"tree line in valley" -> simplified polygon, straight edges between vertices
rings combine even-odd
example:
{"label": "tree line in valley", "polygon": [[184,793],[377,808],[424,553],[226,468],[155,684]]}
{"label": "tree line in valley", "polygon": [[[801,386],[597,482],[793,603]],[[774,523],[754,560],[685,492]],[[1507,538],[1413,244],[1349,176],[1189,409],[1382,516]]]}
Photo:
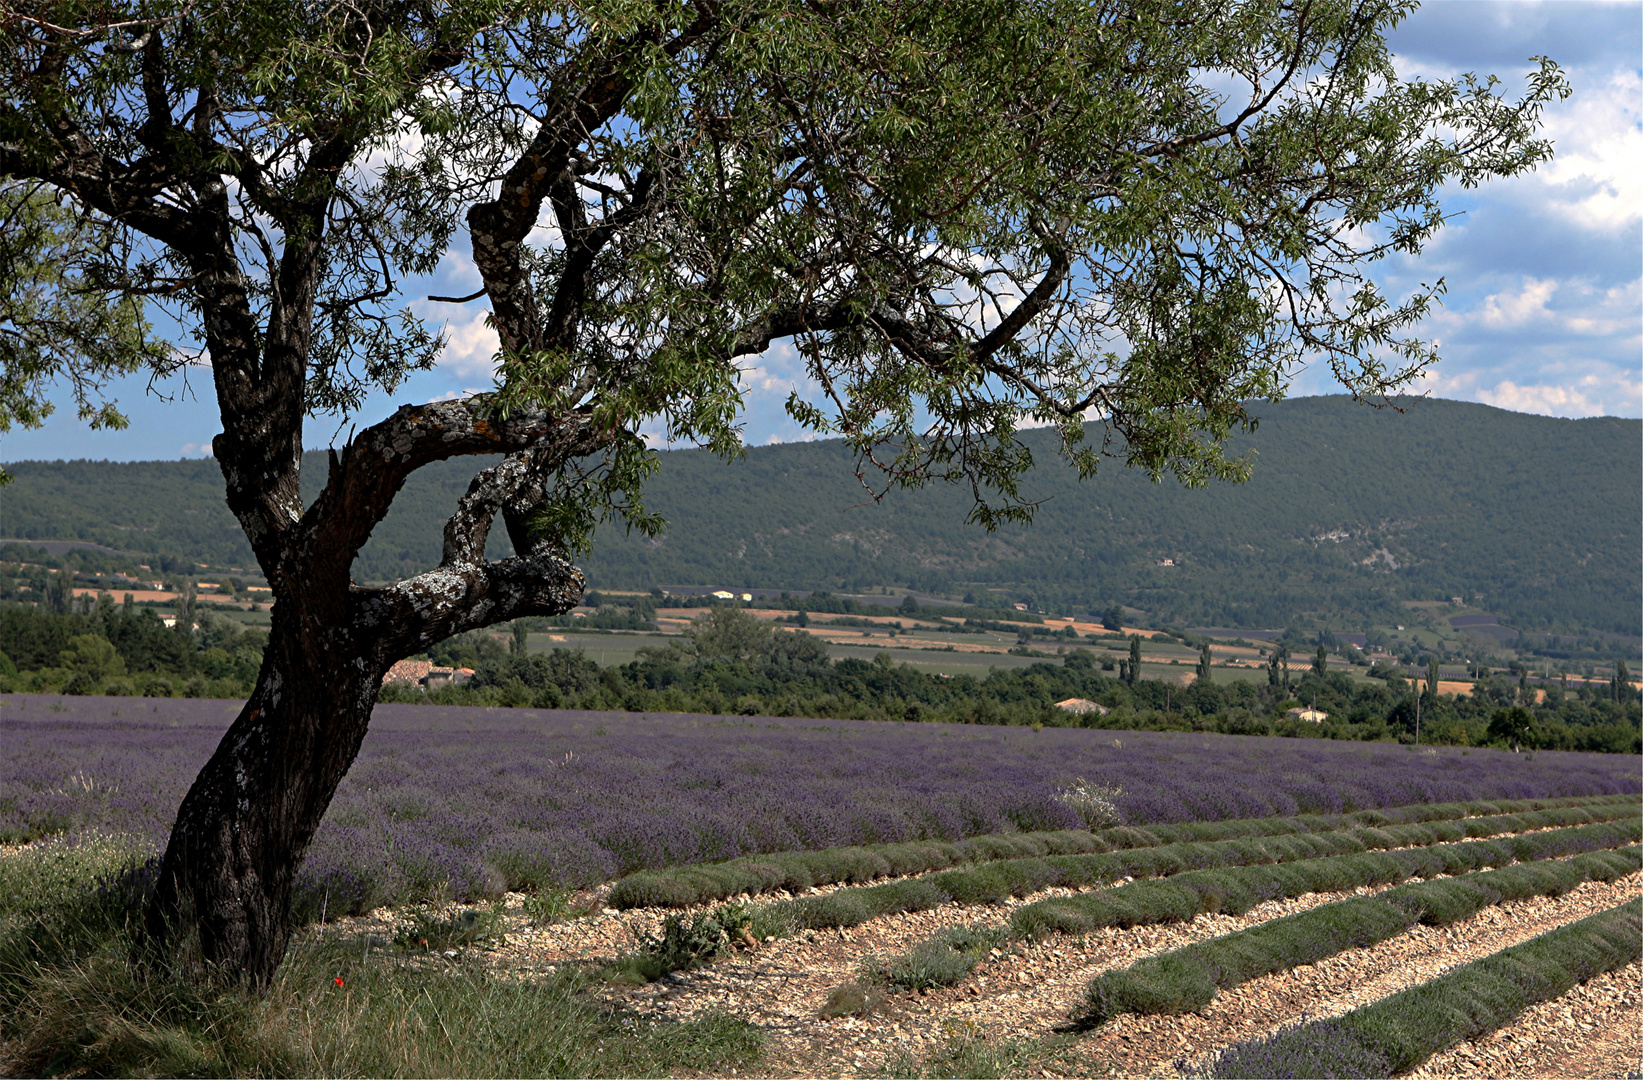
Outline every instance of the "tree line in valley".
{"label": "tree line in valley", "polygon": [[[475,632],[449,639],[426,654],[436,664],[475,669],[470,682],[427,690],[389,683],[380,698],[392,702],[659,712],[732,713],[850,719],[1093,727],[1127,730],[1183,730],[1373,740],[1414,741],[1444,745],[1506,745],[1512,737],[1535,748],[1637,753],[1643,710],[1625,675],[1607,685],[1532,688],[1523,677],[1490,676],[1467,695],[1439,695],[1433,681],[1393,676],[1378,684],[1351,680],[1327,656],[1275,654],[1266,684],[1217,680],[1201,666],[1191,686],[1139,677],[1127,662],[1077,649],[1057,661],[950,677],[920,672],[881,653],[873,660],[831,659],[819,638],[777,630],[737,607],[719,606],[698,617],[687,633],[625,665],[602,667],[576,649],[527,654],[522,633],[507,648],[493,635]],[[177,624],[167,627],[152,609],[111,601],[83,598],[61,609],[0,603],[0,691],[142,696],[240,697],[250,692],[267,634],[191,605]],[[1322,723],[1292,719],[1287,710],[1303,706],[1329,714]],[[1106,708],[1078,714],[1055,706],[1074,697]]]}
{"label": "tree line in valley", "polygon": [[[917,671],[882,651],[874,660],[830,659],[822,642],[806,634],[778,631],[738,608],[725,606],[699,616],[688,633],[623,665],[601,667],[575,649],[529,654],[518,635],[507,649],[493,636],[475,633],[451,639],[428,654],[436,664],[475,669],[470,682],[425,690],[403,685],[384,686],[382,701],[651,712],[733,713],[847,719],[1090,727],[1125,730],[1181,730],[1362,740],[1415,741],[1439,745],[1509,745],[1514,739],[1531,747],[1625,753],[1641,751],[1639,694],[1623,677],[1606,685],[1535,688],[1521,678],[1487,677],[1468,695],[1442,695],[1432,680],[1355,682],[1324,656],[1289,664],[1272,663],[1266,683],[1217,680],[1202,668],[1192,685],[1138,677],[1139,667],[1076,649],[1061,659],[977,675],[944,676]],[[1322,722],[1293,719],[1288,711],[1303,706],[1329,714]],[[1069,711],[1055,703],[1078,698],[1107,710]]]}

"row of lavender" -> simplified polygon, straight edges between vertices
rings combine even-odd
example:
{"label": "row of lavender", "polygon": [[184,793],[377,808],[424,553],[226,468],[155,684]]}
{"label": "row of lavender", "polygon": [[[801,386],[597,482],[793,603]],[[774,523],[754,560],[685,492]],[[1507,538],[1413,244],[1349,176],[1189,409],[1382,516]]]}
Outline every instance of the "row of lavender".
{"label": "row of lavender", "polygon": [[[1078,781],[1122,790],[1115,807],[1126,823],[1153,823],[1360,809],[1412,803],[1639,792],[1637,759],[1615,755],[1413,750],[1391,745],[1204,735],[679,715],[642,715],[384,705],[315,842],[304,876],[317,903],[354,909],[394,897],[447,893],[466,898],[509,886],[584,885],[637,869],[786,850],[1081,826],[1083,820],[1057,795]],[[0,733],[9,752],[0,768],[0,840],[12,842],[91,828],[135,834],[160,843],[183,791],[235,714],[235,703],[208,700],[63,698],[13,695],[0,702]]]}

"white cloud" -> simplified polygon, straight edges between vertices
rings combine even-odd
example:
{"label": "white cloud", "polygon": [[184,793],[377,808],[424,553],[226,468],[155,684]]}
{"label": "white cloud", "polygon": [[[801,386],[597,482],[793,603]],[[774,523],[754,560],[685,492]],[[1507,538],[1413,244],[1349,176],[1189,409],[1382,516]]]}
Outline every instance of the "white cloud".
{"label": "white cloud", "polygon": [[470,315],[465,321],[448,323],[446,327],[447,342],[438,362],[440,368],[463,379],[490,378],[496,369],[496,356],[500,347],[499,335],[486,321],[489,312],[480,311]]}
{"label": "white cloud", "polygon": [[479,288],[483,283],[479,272],[470,255],[457,248],[449,248],[442,255],[434,274],[434,279],[444,287],[449,287],[455,295],[465,295]]}
{"label": "white cloud", "polygon": [[[1574,385],[1533,385],[1521,386],[1510,380],[1505,380],[1492,387],[1479,388],[1475,394],[1477,401],[1514,411],[1564,417],[1584,417],[1614,414],[1618,412],[1635,411],[1643,386],[1635,377],[1608,383],[1593,375],[1582,378]],[[1628,400],[1634,405],[1632,411],[1616,407],[1616,402]]]}
{"label": "white cloud", "polygon": [[1494,329],[1519,327],[1529,322],[1553,318],[1546,305],[1559,286],[1556,281],[1529,279],[1515,292],[1496,293],[1487,296],[1477,313],[1477,319],[1484,325]]}
{"label": "white cloud", "polygon": [[764,440],[764,445],[772,445],[790,442],[813,442],[821,437],[817,432],[793,426],[792,432],[771,432]]}
{"label": "white cloud", "polygon": [[1643,282],[1636,278],[1604,289],[1588,280],[1524,277],[1484,296],[1471,307],[1464,306],[1464,297],[1433,314],[1424,330],[1437,341],[1465,347],[1495,333],[1519,349],[1527,347],[1543,351],[1549,348],[1589,352],[1598,347],[1615,359],[1627,353],[1636,356],[1640,318],[1643,314]]}
{"label": "white cloud", "polygon": [[193,442],[185,444],[179,448],[179,456],[186,458],[195,457],[210,457],[214,456],[211,440],[200,442]]}
{"label": "white cloud", "polygon": [[1576,92],[1568,101],[1547,109],[1545,135],[1556,142],[1555,159],[1538,169],[1527,186],[1540,189],[1548,208],[1581,227],[1591,229],[1634,228],[1643,217],[1643,93],[1643,77],[1635,70],[1576,72],[1572,78]]}
{"label": "white cloud", "polygon": [[486,391],[482,388],[465,387],[461,389],[452,389],[432,396],[428,401],[433,402],[464,400]]}

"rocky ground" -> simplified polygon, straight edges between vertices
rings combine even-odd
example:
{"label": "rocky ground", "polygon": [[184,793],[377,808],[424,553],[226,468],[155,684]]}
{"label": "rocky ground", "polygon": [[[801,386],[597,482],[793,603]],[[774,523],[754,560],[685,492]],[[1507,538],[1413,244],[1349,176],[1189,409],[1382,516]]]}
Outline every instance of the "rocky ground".
{"label": "rocky ground", "polygon": [[[1004,925],[1012,908],[1065,889],[995,905],[954,906],[878,919],[851,929],[803,932],[794,938],[770,940],[693,971],[676,973],[642,986],[612,984],[602,991],[609,1004],[655,1019],[685,1019],[718,1009],[744,1018],[769,1032],[765,1076],[860,1076],[919,1072],[956,1054],[989,1054],[990,1067],[1010,1076],[1201,1076],[1221,1047],[1312,1018],[1334,1015],[1435,977],[1444,971],[1636,897],[1643,891],[1643,874],[1610,883],[1589,882],[1564,896],[1508,902],[1448,928],[1418,927],[1395,939],[1240,986],[1195,1015],[1160,1017],[1122,1016],[1090,1032],[1070,1024],[1090,977],[1150,955],[1342,899],[1344,894],[1315,894],[1261,905],[1241,916],[1205,915],[1188,923],[1116,929],[997,950],[958,986],[920,993],[890,992],[867,1014],[827,1019],[821,1012],[833,990],[938,929],[959,925]],[[1422,1077],[1634,1077],[1643,1059],[1643,992],[1635,965],[1592,981],[1555,1002],[1536,1007],[1502,1030],[1434,1057],[1415,1074]],[[487,953],[496,968],[527,978],[568,965],[601,963],[633,950],[643,934],[657,933],[668,911],[604,909],[602,890],[572,899],[587,915],[545,925],[531,924],[519,895],[507,899],[508,941]],[[399,916],[387,912],[342,924],[353,931],[389,939]]]}

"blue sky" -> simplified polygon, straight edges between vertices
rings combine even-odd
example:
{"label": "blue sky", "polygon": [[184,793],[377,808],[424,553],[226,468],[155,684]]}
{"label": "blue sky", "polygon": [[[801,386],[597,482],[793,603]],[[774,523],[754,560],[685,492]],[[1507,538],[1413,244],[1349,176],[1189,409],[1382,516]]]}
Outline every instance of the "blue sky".
{"label": "blue sky", "polygon": [[[1548,54],[1564,68],[1575,90],[1572,98],[1547,110],[1545,132],[1557,145],[1557,158],[1529,175],[1445,195],[1445,208],[1464,212],[1418,260],[1389,259],[1376,276],[1392,296],[1442,276],[1449,286],[1445,302],[1422,330],[1439,344],[1444,361],[1427,375],[1421,390],[1434,396],[1481,402],[1517,411],[1560,416],[1643,416],[1643,106],[1643,3],[1566,0],[1430,0],[1391,37],[1403,73],[1436,79],[1468,71],[1497,74],[1512,92],[1520,91],[1533,55]],[[133,422],[125,432],[91,432],[78,422],[66,400],[43,429],[0,435],[0,460],[71,458],[168,459],[205,455],[218,424],[209,371],[198,369],[159,388],[170,400],[149,394],[142,379],[119,384],[112,391]],[[391,397],[375,395],[354,423],[368,425],[395,406],[488,387],[494,340],[478,303],[457,307],[417,304],[427,317],[448,319],[449,342],[439,367],[412,380]],[[745,440],[752,445],[803,437],[781,406],[803,375],[791,348],[778,345],[747,371]],[[466,294],[479,284],[461,241],[422,293]],[[1327,371],[1312,369],[1298,374],[1291,393],[1305,395],[1338,391]],[[308,446],[325,446],[348,431],[336,418],[309,423]]]}

